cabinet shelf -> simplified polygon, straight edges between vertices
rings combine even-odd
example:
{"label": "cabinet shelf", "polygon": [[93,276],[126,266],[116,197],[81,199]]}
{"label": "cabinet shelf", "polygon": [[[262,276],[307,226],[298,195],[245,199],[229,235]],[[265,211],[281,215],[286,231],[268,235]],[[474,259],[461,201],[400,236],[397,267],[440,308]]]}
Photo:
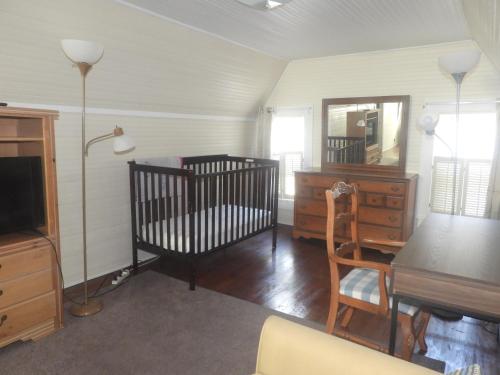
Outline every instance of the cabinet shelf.
{"label": "cabinet shelf", "polygon": [[43,141],[43,138],[41,137],[21,137],[11,136],[13,137],[7,136],[0,136],[0,142],[34,142]]}

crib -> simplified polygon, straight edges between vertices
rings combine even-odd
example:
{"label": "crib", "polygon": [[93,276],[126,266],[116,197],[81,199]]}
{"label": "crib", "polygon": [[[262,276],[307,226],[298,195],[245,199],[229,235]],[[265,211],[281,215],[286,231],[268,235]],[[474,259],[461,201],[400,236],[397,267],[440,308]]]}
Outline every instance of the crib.
{"label": "crib", "polygon": [[272,229],[272,252],[276,250],[279,173],[279,161],[273,160],[229,156],[225,155],[218,155],[183,157],[178,168],[146,164],[134,161],[129,162],[132,230],[133,264],[135,271],[138,267],[138,249],[161,256],[181,257],[189,266],[189,288],[194,291],[196,283],[196,264],[199,257],[208,255],[263,232]]}
{"label": "crib", "polygon": [[365,156],[366,150],[365,139],[360,137],[350,137],[332,136],[328,136],[327,145],[327,161],[330,163],[340,163],[344,164],[346,163],[363,164],[365,161]]}

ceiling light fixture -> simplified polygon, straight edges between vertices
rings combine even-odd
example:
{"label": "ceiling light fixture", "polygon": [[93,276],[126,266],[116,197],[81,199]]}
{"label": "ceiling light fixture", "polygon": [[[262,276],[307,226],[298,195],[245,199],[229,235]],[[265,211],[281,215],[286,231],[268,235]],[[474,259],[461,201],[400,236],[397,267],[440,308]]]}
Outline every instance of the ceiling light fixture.
{"label": "ceiling light fixture", "polygon": [[281,6],[291,1],[292,0],[236,0],[239,2],[250,7],[261,10],[271,10]]}

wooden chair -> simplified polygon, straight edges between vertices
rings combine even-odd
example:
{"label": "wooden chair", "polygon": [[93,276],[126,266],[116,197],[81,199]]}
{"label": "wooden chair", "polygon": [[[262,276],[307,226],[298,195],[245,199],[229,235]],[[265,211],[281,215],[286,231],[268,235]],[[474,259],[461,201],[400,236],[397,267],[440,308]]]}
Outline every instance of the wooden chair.
{"label": "wooden chair", "polygon": [[[326,329],[332,335],[338,318],[340,320],[340,327],[345,330],[349,324],[355,310],[361,310],[390,319],[390,308],[393,300],[388,295],[387,289],[391,275],[391,267],[387,264],[363,260],[360,245],[358,226],[358,189],[355,184],[349,185],[343,182],[337,182],[331,190],[326,190],[327,210],[327,245],[331,276],[331,297],[329,314]],[[398,318],[403,338],[402,358],[410,362],[417,338],[420,352],[424,353],[428,350],[425,341],[425,332],[431,315],[426,311],[421,311],[415,306],[400,303]],[[345,242],[335,249],[335,227],[339,224],[350,224],[351,232],[351,241]],[[351,202],[350,211],[335,214],[335,200],[349,198]],[[373,240],[363,240],[364,243],[382,244],[386,246],[402,247],[405,243]],[[376,348],[381,348],[357,337],[345,337],[362,344]],[[353,267],[346,276],[340,279],[340,266],[346,266]],[[340,304],[345,306],[338,317]],[[352,258],[346,256],[352,254]],[[418,327],[414,327],[418,321]]]}

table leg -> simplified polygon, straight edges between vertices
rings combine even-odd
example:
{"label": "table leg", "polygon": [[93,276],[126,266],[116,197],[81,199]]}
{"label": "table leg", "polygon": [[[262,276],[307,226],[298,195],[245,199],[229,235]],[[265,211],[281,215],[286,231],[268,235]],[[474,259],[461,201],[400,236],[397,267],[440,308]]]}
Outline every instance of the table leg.
{"label": "table leg", "polygon": [[396,338],[397,331],[398,317],[398,310],[399,298],[397,295],[393,295],[392,298],[391,324],[390,334],[389,349],[389,353],[390,355],[394,355],[395,350]]}

